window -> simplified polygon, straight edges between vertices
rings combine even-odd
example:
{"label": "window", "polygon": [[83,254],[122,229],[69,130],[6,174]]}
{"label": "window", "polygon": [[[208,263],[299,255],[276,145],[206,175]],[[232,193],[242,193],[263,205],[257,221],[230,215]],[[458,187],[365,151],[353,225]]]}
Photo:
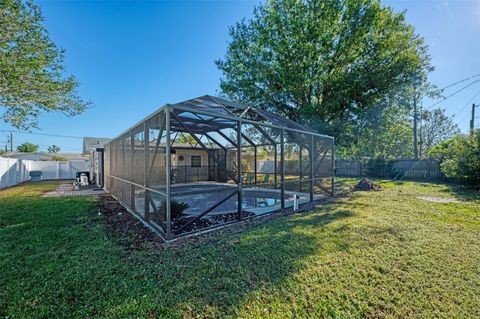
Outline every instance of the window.
{"label": "window", "polygon": [[191,167],[201,167],[201,156],[191,156]]}

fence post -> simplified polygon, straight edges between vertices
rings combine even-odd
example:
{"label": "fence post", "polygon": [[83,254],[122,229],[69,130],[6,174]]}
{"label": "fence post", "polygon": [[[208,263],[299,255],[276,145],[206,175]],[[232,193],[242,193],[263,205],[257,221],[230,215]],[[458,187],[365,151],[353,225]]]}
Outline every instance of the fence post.
{"label": "fence post", "polygon": [[332,196],[335,196],[335,146],[334,139],[332,138],[331,159],[332,170],[331,187]]}
{"label": "fence post", "polygon": [[280,149],[280,171],[281,177],[280,175],[281,189],[281,209],[285,209],[285,168],[284,147],[284,129],[282,129],[281,132],[280,136],[281,140]]}
{"label": "fence post", "polygon": [[236,141],[237,145],[237,197],[237,206],[238,220],[241,220],[243,211],[242,212],[243,206],[242,208],[243,198],[243,193],[242,195],[243,187],[242,182],[243,178],[242,167],[242,145],[241,147],[242,139],[242,135],[241,137],[242,129],[242,123],[240,119],[237,123],[237,137]]}
{"label": "fence post", "polygon": [[16,184],[19,184],[20,182],[20,167],[22,166],[18,164],[22,161],[19,158],[15,164],[16,168],[15,166],[16,177],[15,175],[16,180]]}
{"label": "fence post", "polygon": [[313,202],[314,196],[314,150],[314,137],[312,134],[310,140],[309,158],[310,172],[309,171],[310,178],[310,185],[309,189],[310,197],[310,202]]}

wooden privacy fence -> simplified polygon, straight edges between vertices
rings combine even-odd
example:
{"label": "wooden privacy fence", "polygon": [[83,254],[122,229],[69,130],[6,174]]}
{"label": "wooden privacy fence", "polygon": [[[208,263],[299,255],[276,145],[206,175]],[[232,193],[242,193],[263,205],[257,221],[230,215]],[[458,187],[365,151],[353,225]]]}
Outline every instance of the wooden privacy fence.
{"label": "wooden privacy fence", "polygon": [[336,176],[353,177],[364,176],[365,174],[362,162],[359,160],[335,160]]}
{"label": "wooden privacy fence", "polygon": [[440,166],[438,161],[432,160],[396,160],[392,162],[392,168],[395,174],[406,179],[442,179],[443,175],[440,170]]}
{"label": "wooden privacy fence", "polygon": [[440,170],[439,162],[435,160],[429,159],[416,160],[412,159],[400,159],[386,162],[384,167],[380,167],[367,160],[336,160],[336,176],[349,177],[357,177],[370,176],[387,177],[399,179],[423,179],[434,180],[443,179],[443,175]]}

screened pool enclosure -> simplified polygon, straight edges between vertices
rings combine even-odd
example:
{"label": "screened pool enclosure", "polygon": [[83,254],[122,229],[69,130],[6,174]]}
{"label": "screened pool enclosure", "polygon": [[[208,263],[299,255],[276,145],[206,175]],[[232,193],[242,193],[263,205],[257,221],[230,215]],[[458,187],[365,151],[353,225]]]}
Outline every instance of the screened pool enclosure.
{"label": "screened pool enclosure", "polygon": [[273,113],[210,96],[204,96],[175,104],[167,104],[148,117],[113,140],[105,146],[105,187],[120,202],[147,225],[158,232],[167,240],[269,213],[318,200],[333,193],[334,151],[334,141],[332,137],[319,134],[304,126]]}

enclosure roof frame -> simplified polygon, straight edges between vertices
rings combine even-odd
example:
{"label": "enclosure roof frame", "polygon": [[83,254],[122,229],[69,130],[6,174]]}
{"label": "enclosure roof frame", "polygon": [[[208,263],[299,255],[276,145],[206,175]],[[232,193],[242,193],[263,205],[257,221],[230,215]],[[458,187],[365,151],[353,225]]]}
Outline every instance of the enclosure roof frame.
{"label": "enclosure roof frame", "polygon": [[[305,134],[307,134],[323,138],[334,140],[334,137],[316,132],[311,129],[277,114],[262,110],[258,113],[256,108],[250,106],[246,106],[239,103],[208,95],[204,95],[193,99],[187,100],[173,104],[168,103],[163,105],[154,112],[134,124],[127,129],[123,131],[106,144],[105,145],[109,144],[114,140],[129,132],[139,125],[147,121],[166,109],[177,110],[194,113],[201,114],[218,118],[223,118],[228,120],[256,125],[259,125],[275,129],[295,132]],[[243,117],[244,113],[236,115],[226,108],[223,104],[227,104],[231,107],[236,108],[245,112],[251,110],[268,121],[269,119],[264,116],[265,112],[273,116],[298,125],[303,126],[305,130],[298,129],[296,128],[284,127],[274,124],[251,120]],[[189,101],[199,100],[203,100],[208,99],[220,105],[228,113],[216,112],[192,106],[183,105],[186,103],[192,103]]]}

